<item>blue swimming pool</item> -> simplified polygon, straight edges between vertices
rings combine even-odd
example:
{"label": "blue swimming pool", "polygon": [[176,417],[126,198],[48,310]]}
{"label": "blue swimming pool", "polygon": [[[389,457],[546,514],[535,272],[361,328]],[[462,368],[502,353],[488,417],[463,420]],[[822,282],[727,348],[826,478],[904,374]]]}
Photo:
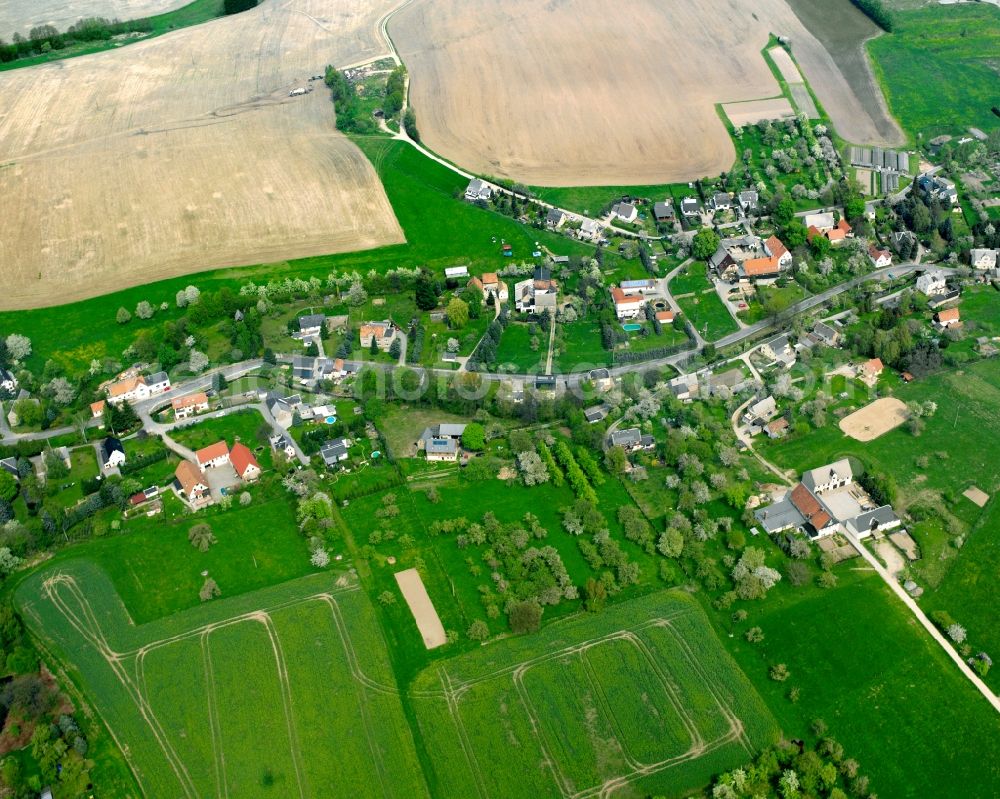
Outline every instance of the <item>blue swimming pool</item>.
{"label": "blue swimming pool", "polygon": [[623,330],[627,332],[636,332],[642,330],[642,325],[637,323],[628,323],[622,325]]}
{"label": "blue swimming pool", "polygon": [[331,415],[332,416],[327,416],[324,421],[328,425],[332,425],[336,423],[337,419],[336,417]]}

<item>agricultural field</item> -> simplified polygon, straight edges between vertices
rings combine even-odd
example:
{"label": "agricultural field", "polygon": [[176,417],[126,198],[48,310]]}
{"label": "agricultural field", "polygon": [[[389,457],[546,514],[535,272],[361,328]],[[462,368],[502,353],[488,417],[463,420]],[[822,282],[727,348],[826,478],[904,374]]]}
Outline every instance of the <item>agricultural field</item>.
{"label": "agricultural field", "polygon": [[79,299],[167,277],[224,266],[364,249],[402,242],[403,234],[372,166],[353,143],[335,131],[330,95],[320,81],[306,96],[287,96],[331,62],[347,62],[380,54],[385,44],[376,37],[374,21],[392,3],[382,0],[359,10],[342,1],[333,9],[320,0],[295,0],[284,4],[267,2],[252,10],[116,50],[0,74],[0,103],[8,113],[0,130],[0,146],[6,159],[0,172],[0,191],[22,211],[0,219],[0,237],[8,246],[2,274],[11,288],[2,301],[5,308],[27,308]]}
{"label": "agricultural field", "polygon": [[824,46],[803,26],[784,0],[714,5],[711,21],[704,19],[704,6],[690,0],[665,6],[651,0],[630,4],[609,16],[600,0],[584,0],[544,5],[522,0],[500,6],[480,1],[475,13],[458,0],[417,0],[391,19],[390,29],[411,74],[411,96],[426,144],[452,161],[482,173],[514,179],[536,186],[644,185],[685,181],[730,169],[736,154],[714,104],[772,98],[782,93],[761,54],[772,30],[789,35],[803,71],[842,135],[852,140],[881,139],[866,102],[860,101]]}
{"label": "agricultural field", "polygon": [[192,0],[85,0],[81,2],[74,0],[11,0],[0,5],[0,37],[9,40],[15,32],[27,37],[31,28],[45,24],[52,25],[61,31],[81,19],[92,17],[102,17],[113,20],[136,19],[169,12],[187,5]]}
{"label": "agricultural field", "polygon": [[997,100],[995,88],[997,80],[995,55],[1000,49],[1000,9],[985,3],[930,7],[897,13],[893,33],[871,41],[868,50],[892,111],[911,137],[920,136],[929,139],[942,133],[964,132],[969,126],[976,126],[987,132],[997,127],[1000,121],[991,111]]}
{"label": "agricultural field", "polygon": [[700,787],[711,773],[740,762],[775,739],[779,732],[769,712],[734,663],[728,658],[696,603],[684,594],[670,593],[623,603],[597,617],[575,617],[550,626],[539,634],[491,646],[430,667],[415,679],[411,692],[418,727],[432,757],[430,784],[439,796],[533,797],[538,796],[588,797],[623,792],[628,795],[673,794]]}
{"label": "agricultural field", "polygon": [[222,599],[155,623],[134,626],[107,576],[85,560],[34,573],[21,585],[16,598],[29,624],[60,663],[80,675],[82,686],[118,742],[127,743],[126,756],[146,795],[196,797],[223,795],[250,797],[293,795],[304,797],[419,797],[427,794],[377,619],[364,593],[349,575],[315,575],[233,599]]}

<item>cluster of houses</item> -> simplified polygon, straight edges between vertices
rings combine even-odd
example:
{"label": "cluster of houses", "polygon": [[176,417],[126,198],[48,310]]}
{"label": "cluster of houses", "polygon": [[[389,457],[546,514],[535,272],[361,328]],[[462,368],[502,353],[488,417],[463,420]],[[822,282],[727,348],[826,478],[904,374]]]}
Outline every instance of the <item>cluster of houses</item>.
{"label": "cluster of houses", "polygon": [[507,286],[499,277],[496,273],[485,273],[479,277],[474,276],[469,279],[467,286],[476,288],[483,293],[484,301],[491,296],[495,301],[500,304],[506,303],[509,298],[509,294]]}
{"label": "cluster of houses", "polygon": [[[624,280],[617,286],[612,286],[610,291],[618,320],[623,321],[645,317],[646,313],[646,307],[650,302],[661,301],[662,306],[666,305],[663,293],[658,282],[652,279]],[[673,322],[675,315],[674,311],[665,308],[658,310],[655,317],[658,321],[665,324]]]}
{"label": "cluster of houses", "polygon": [[356,373],[357,367],[349,364],[342,358],[295,356],[292,361],[292,377],[294,382],[309,387],[315,387],[322,379],[337,383]]}
{"label": "cluster of houses", "polygon": [[850,461],[843,459],[831,464],[805,472],[798,484],[779,501],[755,511],[755,517],[767,533],[775,534],[788,530],[802,531],[812,539],[818,539],[845,532],[861,540],[873,534],[898,528],[902,524],[890,505],[876,505],[864,488],[855,481]]}
{"label": "cluster of houses", "polygon": [[778,237],[773,235],[765,240],[753,235],[723,239],[715,253],[709,259],[709,265],[722,281],[731,283],[752,281],[756,283],[765,284],[773,283],[780,276],[781,272],[792,264],[792,255]]}
{"label": "cluster of houses", "polygon": [[170,379],[166,372],[159,371],[147,376],[141,373],[142,365],[135,365],[121,373],[113,380],[103,382],[97,389],[105,394],[107,400],[99,400],[89,405],[93,418],[100,418],[103,414],[106,402],[116,406],[126,403],[131,404],[144,401],[169,391],[171,387]]}
{"label": "cluster of houses", "polygon": [[955,182],[938,175],[922,174],[917,177],[917,184],[921,189],[932,197],[948,205],[952,205],[956,203],[958,199],[958,192]]}
{"label": "cluster of houses", "polygon": [[195,510],[212,502],[211,488],[207,474],[210,469],[226,473],[219,482],[223,484],[222,493],[228,487],[241,483],[253,483],[260,475],[262,470],[259,463],[251,450],[239,441],[231,448],[222,440],[194,452],[194,461],[183,459],[175,469],[175,488],[179,496],[183,499]]}
{"label": "cluster of houses", "polygon": [[540,314],[549,311],[555,315],[558,302],[558,283],[550,274],[547,268],[539,266],[535,268],[533,277],[517,282],[514,287],[514,295],[515,307],[518,312]]}
{"label": "cluster of houses", "polygon": [[834,212],[820,212],[806,215],[802,221],[807,229],[807,237],[810,242],[817,237],[825,238],[834,245],[840,244],[850,238],[854,237],[853,228],[843,217],[836,221]]}

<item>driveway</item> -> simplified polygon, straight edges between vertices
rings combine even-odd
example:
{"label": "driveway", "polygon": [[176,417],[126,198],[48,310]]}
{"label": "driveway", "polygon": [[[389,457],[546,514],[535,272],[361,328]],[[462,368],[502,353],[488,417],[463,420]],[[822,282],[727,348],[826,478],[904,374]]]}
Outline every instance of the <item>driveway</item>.
{"label": "driveway", "polygon": [[208,468],[204,470],[213,500],[217,501],[226,493],[232,496],[236,487],[242,486],[242,482],[231,463],[220,466]]}

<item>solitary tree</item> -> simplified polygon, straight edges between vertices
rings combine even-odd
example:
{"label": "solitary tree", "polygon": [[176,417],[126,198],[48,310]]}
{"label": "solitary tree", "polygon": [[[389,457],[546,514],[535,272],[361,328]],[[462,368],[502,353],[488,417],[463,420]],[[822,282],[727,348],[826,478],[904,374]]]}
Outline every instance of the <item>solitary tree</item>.
{"label": "solitary tree", "polygon": [[212,545],[216,543],[217,540],[210,526],[205,523],[200,523],[193,526],[189,531],[188,537],[191,544],[201,552],[207,552]]}
{"label": "solitary tree", "polygon": [[702,228],[693,236],[691,253],[697,260],[707,260],[718,249],[720,242],[720,238],[718,234],[710,228]]}
{"label": "solitary tree", "polygon": [[210,578],[207,578],[198,595],[203,603],[221,595],[221,591],[214,579]]}
{"label": "solitary tree", "polygon": [[469,423],[465,428],[461,437],[463,448],[475,452],[482,451],[485,447],[485,432],[483,426],[477,423]]}
{"label": "solitary tree", "polygon": [[120,307],[117,312],[116,317],[116,321],[120,324],[124,324],[128,323],[131,319],[131,315],[129,311],[123,307]]}
{"label": "solitary tree", "polygon": [[468,304],[459,298],[455,297],[449,301],[446,312],[449,324],[453,329],[461,329],[469,322],[469,308]]}

